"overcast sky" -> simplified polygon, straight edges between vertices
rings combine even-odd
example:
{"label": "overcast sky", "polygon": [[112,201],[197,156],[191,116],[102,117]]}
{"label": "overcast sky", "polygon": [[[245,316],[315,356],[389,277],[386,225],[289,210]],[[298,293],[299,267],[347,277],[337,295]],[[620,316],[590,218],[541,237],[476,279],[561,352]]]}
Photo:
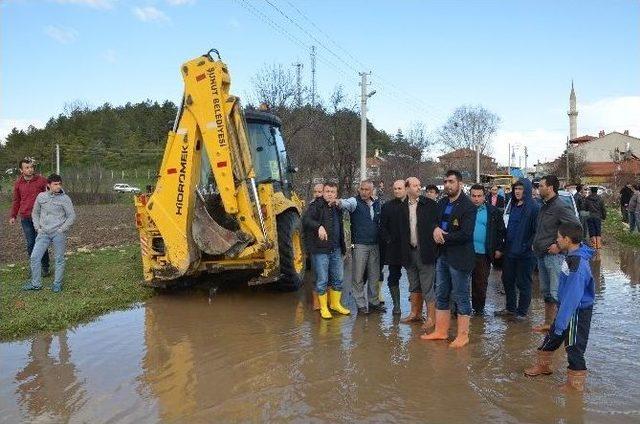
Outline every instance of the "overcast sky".
{"label": "overcast sky", "polygon": [[370,100],[369,118],[375,126],[393,133],[415,121],[424,121],[430,131],[438,128],[457,105],[480,104],[502,117],[501,129],[494,141],[494,153],[500,163],[507,163],[507,143],[529,147],[529,163],[559,156],[568,134],[568,99],[572,78],[575,84],[579,107],[578,135],[627,130],[640,137],[640,1],[529,1],[410,1],[182,0],[12,0],[0,2],[1,50],[0,137],[4,137],[12,127],[40,126],[63,110],[65,103],[80,100],[94,106],[107,102],[117,105],[146,99],[179,101],[182,89],[179,64],[214,47],[219,49],[232,74],[232,91],[245,99],[251,92],[251,78],[267,63],[281,63],[293,72],[293,62],[303,63],[303,84],[310,85],[310,45],[316,45],[318,94],[326,99],[337,84],[343,85],[353,104],[358,104],[358,71],[372,71],[371,89],[377,92]]}

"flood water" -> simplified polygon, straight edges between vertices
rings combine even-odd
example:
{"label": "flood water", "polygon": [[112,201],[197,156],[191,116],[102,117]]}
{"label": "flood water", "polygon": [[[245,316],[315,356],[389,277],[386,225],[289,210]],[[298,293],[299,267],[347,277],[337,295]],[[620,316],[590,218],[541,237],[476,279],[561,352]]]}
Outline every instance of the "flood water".
{"label": "flood water", "polygon": [[[589,373],[586,393],[564,395],[554,387],[565,380],[566,355],[562,349],[556,355],[554,375],[530,380],[521,373],[529,364],[542,337],[530,332],[531,323],[513,323],[491,316],[472,318],[470,346],[454,351],[443,342],[422,342],[418,325],[400,325],[390,312],[380,315],[341,317],[325,322],[310,308],[309,288],[296,293],[273,293],[263,290],[235,289],[218,291],[210,300],[206,289],[158,296],[136,309],[108,314],[94,322],[54,334],[43,334],[24,341],[0,344],[0,422],[89,422],[128,423],[161,422],[376,422],[491,423],[553,422],[640,423],[640,251],[628,250],[605,250],[593,264],[598,293],[586,357]],[[497,273],[491,275],[487,312],[502,308],[505,299],[497,292]],[[534,298],[532,323],[542,316],[542,301]],[[404,277],[402,283],[403,313],[409,310]]]}

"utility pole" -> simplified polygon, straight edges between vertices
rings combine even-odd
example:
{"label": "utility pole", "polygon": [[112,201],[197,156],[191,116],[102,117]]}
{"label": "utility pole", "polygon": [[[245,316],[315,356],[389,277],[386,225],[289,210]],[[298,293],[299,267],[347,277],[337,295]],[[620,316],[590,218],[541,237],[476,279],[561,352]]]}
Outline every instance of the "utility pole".
{"label": "utility pole", "polygon": [[512,144],[508,143],[508,161],[507,174],[510,175],[511,175],[511,145]]}
{"label": "utility pole", "polygon": [[526,145],[524,148],[524,160],[525,158],[524,165],[524,173],[525,177],[526,177],[528,161],[528,150]]}
{"label": "utility pole", "polygon": [[56,144],[56,174],[60,175],[60,151],[59,144]]}
{"label": "utility pole", "polygon": [[311,105],[315,107],[316,101],[315,97],[316,95],[316,49],[315,45],[311,45],[311,52],[310,56],[311,60]]}
{"label": "utility pole", "polygon": [[367,94],[367,76],[371,74],[370,72],[361,72],[359,74],[361,78],[360,87],[361,85],[361,123],[360,146],[360,180],[362,181],[367,179],[366,165],[367,133],[367,121],[366,117],[367,107],[367,99],[375,94],[375,90]]}
{"label": "utility pole", "polygon": [[296,101],[297,107],[301,107],[302,105],[302,99],[301,74],[301,70],[303,66],[303,64],[299,62],[293,64],[296,68]]}
{"label": "utility pole", "polygon": [[480,143],[476,143],[476,183],[480,183]]}

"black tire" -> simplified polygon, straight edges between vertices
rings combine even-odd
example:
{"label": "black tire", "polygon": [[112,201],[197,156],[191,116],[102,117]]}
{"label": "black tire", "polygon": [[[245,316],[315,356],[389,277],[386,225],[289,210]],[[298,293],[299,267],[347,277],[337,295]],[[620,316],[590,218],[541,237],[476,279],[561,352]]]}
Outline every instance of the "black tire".
{"label": "black tire", "polygon": [[281,278],[276,284],[277,289],[285,291],[296,291],[302,286],[305,269],[304,258],[299,265],[299,267],[296,271],[296,264],[294,258],[294,237],[297,233],[297,237],[298,248],[302,249],[302,233],[301,218],[297,211],[293,210],[287,210],[277,216],[278,247],[279,251],[280,267]]}

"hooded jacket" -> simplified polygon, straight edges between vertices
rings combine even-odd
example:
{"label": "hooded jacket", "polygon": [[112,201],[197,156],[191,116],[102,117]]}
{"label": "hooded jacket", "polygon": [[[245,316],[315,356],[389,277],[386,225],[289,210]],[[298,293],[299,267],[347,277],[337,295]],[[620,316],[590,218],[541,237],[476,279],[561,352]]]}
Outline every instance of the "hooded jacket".
{"label": "hooded jacket", "polygon": [[554,333],[559,336],[567,329],[570,319],[578,309],[586,309],[593,305],[595,297],[595,284],[593,279],[589,262],[595,250],[581,243],[579,248],[568,252],[562,265],[559,281],[558,295],[559,305],[558,312],[554,324]]}
{"label": "hooded jacket", "polygon": [[515,222],[516,218],[515,214],[510,213],[506,231],[506,256],[512,258],[527,258],[532,256],[532,245],[535,234],[539,210],[539,206],[532,196],[532,184],[528,179],[523,178],[517,181],[524,186],[523,199],[523,205],[518,207],[514,189],[516,184],[512,184],[511,197],[509,211],[513,211],[515,207],[522,208],[519,217],[519,222]]}

